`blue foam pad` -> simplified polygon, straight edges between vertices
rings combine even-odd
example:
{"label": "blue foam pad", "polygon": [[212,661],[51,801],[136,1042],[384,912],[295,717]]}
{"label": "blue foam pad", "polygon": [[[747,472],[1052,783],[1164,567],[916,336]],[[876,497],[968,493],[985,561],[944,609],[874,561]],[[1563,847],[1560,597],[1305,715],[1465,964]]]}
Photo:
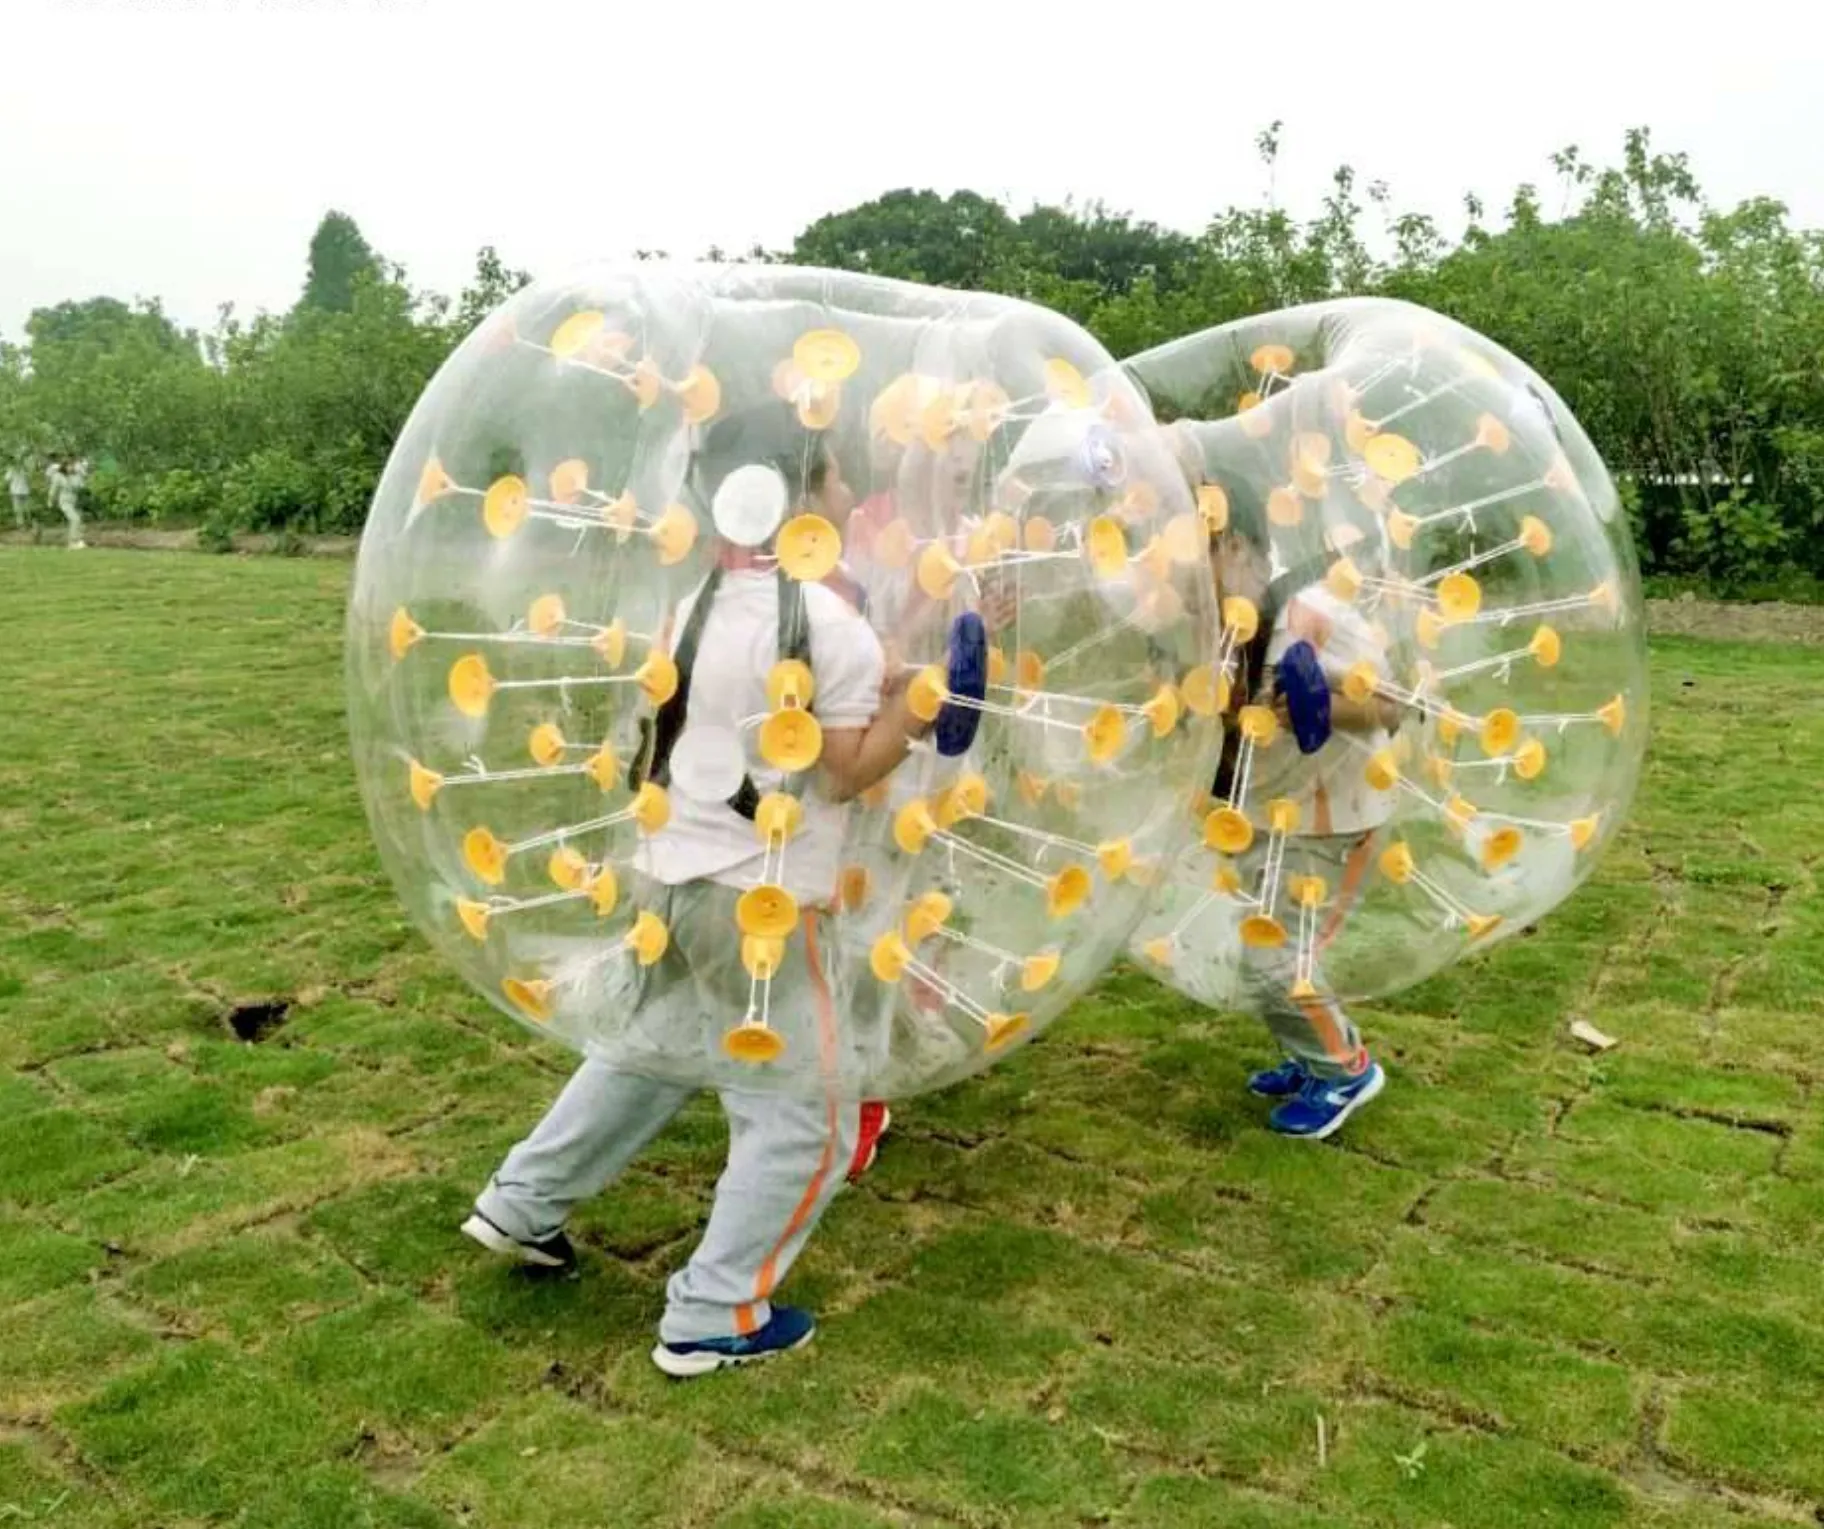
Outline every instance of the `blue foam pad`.
{"label": "blue foam pad", "polygon": [[1289,646],[1276,665],[1277,689],[1286,700],[1291,727],[1300,752],[1307,755],[1317,752],[1329,738],[1332,732],[1330,687],[1315,650],[1309,642],[1299,641]]}
{"label": "blue foam pad", "polygon": [[[949,658],[946,682],[951,695],[979,703],[986,698],[988,678],[988,645],[985,624],[976,612],[964,612],[953,621],[949,635]],[[947,701],[940,710],[932,732],[939,755],[954,757],[965,753],[974,741],[983,714],[977,706]]]}

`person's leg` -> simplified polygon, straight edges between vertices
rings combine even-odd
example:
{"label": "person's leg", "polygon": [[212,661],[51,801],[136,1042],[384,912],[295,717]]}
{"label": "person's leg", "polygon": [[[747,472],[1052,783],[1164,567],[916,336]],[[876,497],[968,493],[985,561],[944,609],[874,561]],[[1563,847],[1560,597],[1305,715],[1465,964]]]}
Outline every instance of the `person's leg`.
{"label": "person's leg", "polygon": [[28,523],[28,513],[29,497],[24,495],[12,495],[12,507],[17,529],[25,529]]}
{"label": "person's leg", "polygon": [[79,509],[72,498],[60,497],[59,507],[66,521],[68,532],[67,540],[70,546],[79,546],[84,544],[83,523]]}
{"label": "person's leg", "polygon": [[[770,1297],[791,1267],[827,1206],[844,1186],[860,1132],[860,1105],[840,1097],[836,1089],[837,1025],[820,939],[822,919],[808,914],[776,980],[773,1002],[808,1002],[812,1007],[827,1080],[821,1098],[728,1090],[721,1095],[730,1126],[729,1154],[703,1238],[687,1266],[671,1279],[660,1335],[663,1346],[754,1334],[771,1320]],[[788,976],[797,965],[797,981]]]}
{"label": "person's leg", "polygon": [[513,1148],[476,1201],[476,1211],[515,1243],[535,1244],[555,1236],[576,1203],[596,1195],[624,1169],[691,1096],[689,1088],[616,1071],[591,1057],[582,1063],[547,1114],[528,1137]]}
{"label": "person's leg", "polygon": [[1298,959],[1295,939],[1271,949],[1248,949],[1244,955],[1243,980],[1252,1007],[1272,1033],[1282,1052],[1306,1073],[1325,1079],[1346,1079],[1360,1075],[1370,1063],[1358,1031],[1344,1007],[1328,994],[1322,966],[1322,949],[1335,934],[1358,895],[1371,850],[1371,841],[1362,836],[1296,840],[1293,856],[1302,861],[1305,872],[1326,879],[1330,899],[1319,934],[1312,979],[1315,996],[1294,996]]}

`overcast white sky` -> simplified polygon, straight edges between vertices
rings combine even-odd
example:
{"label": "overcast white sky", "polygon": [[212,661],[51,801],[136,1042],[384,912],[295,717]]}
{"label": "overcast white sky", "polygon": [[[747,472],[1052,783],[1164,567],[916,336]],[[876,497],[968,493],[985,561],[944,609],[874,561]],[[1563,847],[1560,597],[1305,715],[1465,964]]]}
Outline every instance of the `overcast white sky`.
{"label": "overcast white sky", "polygon": [[0,335],[17,339],[31,307],[72,297],[158,295],[182,321],[207,324],[219,302],[282,309],[301,288],[305,243],[324,209],[341,208],[420,285],[455,291],[483,242],[536,273],[651,246],[691,255],[710,245],[784,244],[810,219],[898,186],[977,189],[1021,204],[1075,194],[1190,230],[1226,203],[1259,201],[1265,184],[1252,139],[1274,117],[1286,120],[1279,198],[1299,211],[1314,207],[1339,160],[1392,184],[1398,202],[1455,220],[1466,189],[1499,203],[1519,179],[1551,180],[1547,154],[1570,141],[1612,157],[1628,124],[1650,124],[1661,147],[1686,150],[1714,201],[1777,195],[1806,223],[1824,227],[1824,11],[1810,0],[1510,0],[1102,0],[1076,18],[1069,0],[232,0],[0,0]]}

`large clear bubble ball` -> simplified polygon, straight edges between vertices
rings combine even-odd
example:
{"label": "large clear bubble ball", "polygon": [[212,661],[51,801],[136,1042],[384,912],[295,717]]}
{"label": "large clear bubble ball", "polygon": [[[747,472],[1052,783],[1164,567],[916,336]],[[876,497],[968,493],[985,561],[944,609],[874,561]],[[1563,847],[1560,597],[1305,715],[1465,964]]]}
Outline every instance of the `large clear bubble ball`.
{"label": "large clear bubble ball", "polygon": [[[1042,1030],[1123,948],[1158,879],[1141,846],[1165,843],[1215,752],[1214,603],[1198,501],[1138,388],[1085,332],[1054,314],[1012,301],[792,268],[636,266],[528,288],[482,325],[438,373],[408,422],[381,483],[362,543],[349,629],[351,723],[365,800],[385,862],[415,920],[476,988],[524,1023],[630,1070],[708,1085],[892,1097],[964,1077]],[[902,762],[891,718],[916,736]]]}
{"label": "large clear bubble ball", "polygon": [[1217,532],[1211,553],[1222,626],[1216,668],[1223,755],[1173,830],[1178,852],[1131,947],[1136,960],[1176,988],[1207,1004],[1315,1003],[1386,995],[1526,927],[1564,899],[1588,873],[1625,815],[1641,769],[1647,729],[1644,632],[1636,560],[1610,475],[1558,395],[1522,362],[1482,336],[1419,307],[1385,300],[1352,300],[1287,310],[1191,336],[1129,360]]}

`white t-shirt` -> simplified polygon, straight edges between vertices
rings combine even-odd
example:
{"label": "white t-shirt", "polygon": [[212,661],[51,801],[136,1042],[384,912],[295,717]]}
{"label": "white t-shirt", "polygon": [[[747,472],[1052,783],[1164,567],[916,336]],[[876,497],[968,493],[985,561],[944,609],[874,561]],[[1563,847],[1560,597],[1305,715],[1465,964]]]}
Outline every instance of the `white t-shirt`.
{"label": "white t-shirt", "polygon": [[[746,746],[748,774],[761,795],[780,787],[786,777],[766,765],[757,752],[757,720],[770,712],[765,683],[778,658],[778,584],[773,571],[725,571],[700,636],[685,723],[677,744],[681,748],[693,727],[739,730]],[[814,692],[811,710],[824,731],[866,728],[878,713],[884,670],[883,649],[868,622],[834,592],[816,583],[803,587],[809,631]],[[639,869],[670,886],[703,878],[743,888],[760,883],[763,848],[752,822],[738,815],[725,801],[692,798],[673,777],[668,825],[640,847]],[[802,793],[803,824],[786,848],[784,874],[777,879],[799,902],[813,904],[828,901],[837,887],[848,806],[827,800],[814,779]],[[697,599],[693,594],[679,609],[673,627],[674,651]]]}
{"label": "white t-shirt", "polygon": [[[1385,729],[1377,728],[1343,737],[1335,733],[1313,755],[1300,754],[1288,728],[1271,746],[1256,753],[1249,798],[1259,805],[1283,796],[1300,806],[1300,835],[1356,834],[1381,826],[1393,813],[1397,789],[1377,791],[1366,779],[1368,752],[1388,747],[1392,739]],[[1362,611],[1333,595],[1322,582],[1306,586],[1288,600],[1276,616],[1267,652],[1267,662],[1274,665],[1297,640],[1310,642],[1333,689],[1339,688],[1347,671],[1365,659],[1384,678],[1390,678],[1386,653]]]}
{"label": "white t-shirt", "polygon": [[7,472],[7,485],[11,497],[27,497],[30,491],[30,479],[23,469],[17,466],[11,466]]}

